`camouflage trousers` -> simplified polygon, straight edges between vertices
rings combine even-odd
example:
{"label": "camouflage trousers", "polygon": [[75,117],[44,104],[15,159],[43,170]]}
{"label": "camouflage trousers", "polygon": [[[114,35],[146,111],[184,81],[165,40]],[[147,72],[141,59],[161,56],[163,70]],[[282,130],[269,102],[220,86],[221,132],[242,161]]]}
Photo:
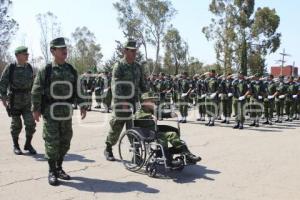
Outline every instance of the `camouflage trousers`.
{"label": "camouflage trousers", "polygon": [[103,100],[103,102],[109,109],[111,107],[112,99],[112,92],[110,91],[109,90]]}
{"label": "camouflage trousers", "polygon": [[57,120],[53,120],[50,116],[49,114],[43,116],[44,123],[43,124],[43,138],[45,142],[45,157],[49,160],[57,161],[58,160],[63,160],[64,157],[70,148],[70,143],[73,135],[72,124],[72,119],[59,121]]}
{"label": "camouflage trousers", "polygon": [[294,99],[287,99],[285,103],[285,107],[286,115],[290,118],[292,119],[293,118],[297,107],[296,102]]}
{"label": "camouflage trousers", "polygon": [[257,119],[261,117],[263,110],[262,106],[263,104],[261,103],[263,102],[254,98],[253,97],[250,101],[250,118],[254,120],[255,119]]}
{"label": "camouflage trousers", "polygon": [[112,118],[109,123],[110,125],[110,129],[108,135],[106,139],[106,144],[112,146],[113,146],[117,143],[121,133],[124,127],[125,124],[127,129],[131,127],[132,127],[132,113],[130,112],[125,112],[117,113],[114,111],[113,110]]}
{"label": "camouflage trousers", "polygon": [[206,103],[206,112],[209,118],[210,117],[216,118],[218,115],[218,101],[215,99],[206,98],[205,105]]}
{"label": "camouflage trousers", "polygon": [[27,105],[22,108],[13,108],[11,112],[12,117],[10,131],[11,129],[11,134],[13,138],[18,138],[22,129],[22,123],[21,116],[22,116],[24,123],[25,127],[26,137],[32,137],[35,132],[36,123],[35,122],[32,115],[31,109],[31,105]]}
{"label": "camouflage trousers", "polygon": [[232,111],[232,98],[229,98],[221,100],[222,105],[222,109],[224,117],[231,117]]}
{"label": "camouflage trousers", "polygon": [[284,112],[283,113],[284,109],[284,100],[282,99],[276,99],[275,103],[276,107],[277,118],[278,117],[282,117]]}
{"label": "camouflage trousers", "polygon": [[170,131],[166,131],[168,132],[159,132],[158,135],[158,141],[162,146],[167,148],[169,143],[176,149],[177,149],[181,148],[184,144],[181,142],[179,134],[176,132]]}
{"label": "camouflage trousers", "polygon": [[197,103],[198,101],[198,108],[199,114],[201,117],[205,117],[206,111],[205,102],[205,98],[198,98]]}
{"label": "camouflage trousers", "polygon": [[102,91],[100,90],[96,90],[95,93],[96,101],[98,105],[101,104],[102,100],[101,95]]}
{"label": "camouflage trousers", "polygon": [[241,101],[237,100],[236,99],[237,106],[236,115],[236,119],[235,117],[236,122],[239,122],[243,124],[245,121],[245,108],[246,100]]}
{"label": "camouflage trousers", "polygon": [[264,114],[266,119],[268,120],[273,118],[274,108],[275,104],[273,100],[266,99],[264,102]]}
{"label": "camouflage trousers", "polygon": [[188,101],[189,103],[188,99],[180,99],[179,104],[179,110],[182,117],[187,117],[188,115]]}

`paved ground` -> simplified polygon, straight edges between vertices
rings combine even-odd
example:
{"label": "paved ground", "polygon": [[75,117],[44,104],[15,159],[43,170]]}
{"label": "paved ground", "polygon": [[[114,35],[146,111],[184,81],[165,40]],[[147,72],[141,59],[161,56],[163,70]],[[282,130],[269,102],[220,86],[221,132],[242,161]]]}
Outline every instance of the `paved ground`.
{"label": "paved ground", "polygon": [[[84,200],[101,199],[152,199],[175,199],[242,200],[300,200],[300,132],[300,121],[274,126],[267,126],[255,129],[246,128],[244,131],[234,130],[230,127],[222,126],[218,123],[216,127],[212,128],[205,127],[202,123],[194,122],[194,113],[190,113],[190,123],[182,125],[182,137],[189,145],[191,150],[202,157],[203,161],[198,165],[185,168],[181,173],[175,172],[168,172],[158,178],[153,179],[143,174],[133,173],[126,170],[120,162],[107,162],[103,157],[104,143],[108,129],[108,122],[110,115],[98,111],[89,112],[87,118],[82,123],[78,118],[78,112],[75,113],[73,122],[74,134],[71,147],[64,166],[73,178],[71,181],[62,183],[59,187],[50,187],[47,182],[47,164],[43,158],[44,150],[42,135],[42,123],[39,122],[33,143],[40,154],[33,157],[28,155],[16,156],[12,153],[12,144],[9,129],[10,120],[5,114],[2,105],[0,108],[0,200],[27,200],[80,199]],[[24,131],[22,131],[20,140],[22,147],[25,140]],[[166,120],[159,123],[177,125],[174,121]],[[115,154],[118,155],[115,147]]]}

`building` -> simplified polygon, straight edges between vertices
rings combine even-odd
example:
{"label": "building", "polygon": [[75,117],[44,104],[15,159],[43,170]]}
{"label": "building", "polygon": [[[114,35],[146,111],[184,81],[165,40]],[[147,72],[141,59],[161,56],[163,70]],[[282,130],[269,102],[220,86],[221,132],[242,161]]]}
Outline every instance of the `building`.
{"label": "building", "polygon": [[[291,76],[298,77],[298,67],[294,67],[290,65],[286,66],[285,65],[282,69],[282,75],[286,76],[287,77]],[[271,74],[275,77],[279,77],[281,74],[281,66],[274,66],[272,67],[271,68]]]}

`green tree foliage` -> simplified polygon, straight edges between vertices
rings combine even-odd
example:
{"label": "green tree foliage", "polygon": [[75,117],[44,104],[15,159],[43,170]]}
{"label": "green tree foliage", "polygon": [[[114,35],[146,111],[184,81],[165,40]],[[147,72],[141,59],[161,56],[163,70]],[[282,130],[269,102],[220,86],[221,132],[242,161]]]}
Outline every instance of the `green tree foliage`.
{"label": "green tree foliage", "polygon": [[74,43],[73,45],[69,47],[70,51],[69,62],[74,65],[77,69],[79,73],[82,73],[88,70],[92,70],[96,68],[99,68],[103,56],[101,52],[101,45],[96,43],[96,38],[93,32],[92,32],[86,27],[77,27],[73,33],[72,34],[72,39]]}
{"label": "green tree foliage", "polygon": [[10,17],[10,15],[9,11],[12,5],[12,1],[8,0],[0,0],[0,74],[9,60],[9,56],[7,51],[10,44],[12,38],[18,29],[18,24],[15,20]]}
{"label": "green tree foliage", "polygon": [[[264,62],[264,58],[267,54],[274,53],[279,47],[281,34],[277,32],[280,21],[280,17],[277,15],[275,10],[267,7],[255,9],[255,0],[212,0],[209,9],[214,16],[209,26],[203,28],[203,31],[208,39],[216,41],[215,45],[217,58],[223,65],[226,70],[235,63],[236,67],[242,70],[245,75],[249,71],[259,71],[263,74],[263,66],[265,65],[255,66],[259,63]],[[252,53],[251,62],[248,60]],[[248,70],[252,68],[257,68],[254,70]]]}

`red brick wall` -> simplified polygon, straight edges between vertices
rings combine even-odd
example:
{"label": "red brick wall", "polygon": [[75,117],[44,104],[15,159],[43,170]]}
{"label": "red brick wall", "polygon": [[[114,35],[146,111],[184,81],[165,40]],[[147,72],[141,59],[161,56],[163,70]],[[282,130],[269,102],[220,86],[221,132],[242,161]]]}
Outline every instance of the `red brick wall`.
{"label": "red brick wall", "polygon": [[[287,66],[283,67],[282,71],[282,75],[287,76],[291,76],[293,75],[292,71],[293,67],[291,66]],[[275,76],[273,77],[279,77],[281,74],[281,67],[277,67],[277,66],[275,67],[271,67],[271,74]],[[294,69],[294,76],[296,76],[297,78],[298,74],[298,69],[296,66]]]}

